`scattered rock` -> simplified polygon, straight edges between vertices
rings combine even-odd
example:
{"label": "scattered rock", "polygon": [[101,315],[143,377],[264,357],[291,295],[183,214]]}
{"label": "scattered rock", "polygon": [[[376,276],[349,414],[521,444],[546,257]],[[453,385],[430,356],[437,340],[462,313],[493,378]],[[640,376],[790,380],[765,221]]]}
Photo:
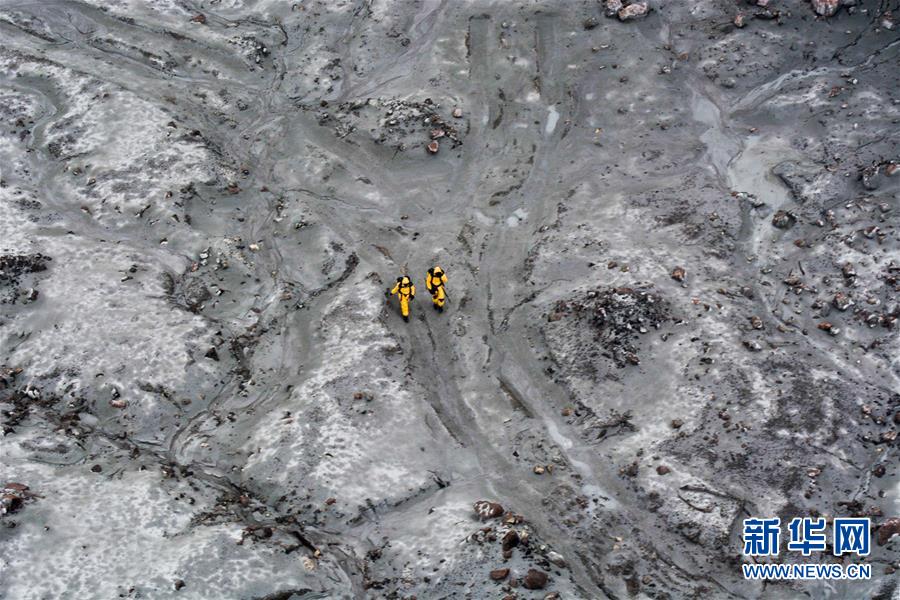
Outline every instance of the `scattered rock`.
{"label": "scattered rock", "polygon": [[624,6],[622,0],[606,0],[605,5],[605,15],[608,17],[616,17],[618,13]]}
{"label": "scattered rock", "polygon": [[834,15],[840,7],[840,0],[811,0],[812,6],[817,15],[829,17]]}
{"label": "scattered rock", "polygon": [[509,575],[510,569],[506,568],[501,568],[490,571],[490,578],[495,581],[501,581],[506,579]]}
{"label": "scattered rock", "polygon": [[683,282],[686,277],[686,271],[682,266],[677,266],[672,270],[671,274],[671,278],[679,282]]}
{"label": "scattered rock", "polygon": [[23,500],[19,495],[13,494],[5,493],[0,496],[0,514],[9,514],[17,511],[23,506]]}
{"label": "scattered rock", "polygon": [[663,465],[659,465],[658,467],[657,465],[656,472],[660,475],[665,475],[669,473],[670,473],[671,469],[667,466]]}
{"label": "scattered rock", "polygon": [[173,585],[175,590],[176,591],[177,591],[185,587],[185,583],[183,579],[178,579],[176,580],[175,580]]}
{"label": "scattered rock", "polygon": [[758,352],[762,350],[762,345],[756,340],[751,340],[747,339],[742,341],[743,345],[749,350],[753,352]]}
{"label": "scattered rock", "polygon": [[739,13],[734,17],[733,24],[738,28],[742,28],[746,25],[745,21],[745,17],[744,13]]}
{"label": "scattered rock", "polygon": [[553,564],[561,568],[567,568],[567,562],[564,557],[560,554],[554,551],[549,551],[546,556],[549,561]]}
{"label": "scattered rock", "polygon": [[583,299],[575,301],[557,303],[556,310],[561,311],[570,309],[594,331],[599,344],[604,350],[603,355],[609,357],[620,367],[639,362],[635,342],[638,335],[646,333],[651,329],[658,329],[669,320],[669,304],[649,288],[639,288],[620,287],[589,291]]}
{"label": "scattered rock", "polygon": [[841,292],[835,294],[833,300],[833,304],[837,309],[841,311],[845,311],[854,304],[853,300],[845,294]]}
{"label": "scattered rock", "polygon": [[793,226],[796,221],[796,217],[791,213],[783,210],[779,210],[773,215],[772,222],[773,226],[780,229],[787,229]]}
{"label": "scattered rock", "polygon": [[483,520],[491,518],[496,518],[502,516],[504,509],[499,503],[483,500],[473,503],[473,508],[476,514]]}
{"label": "scattered rock", "polygon": [[455,118],[460,118],[463,116],[463,112],[461,108],[457,107],[455,107],[452,111],[452,116]]}
{"label": "scattered rock", "polygon": [[198,278],[192,277],[185,282],[183,289],[184,304],[193,312],[197,312],[201,309],[203,304],[213,296],[205,284]]}
{"label": "scattered rock", "polygon": [[821,321],[817,326],[818,329],[828,332],[830,335],[835,336],[840,333],[840,328],[836,327],[831,323],[827,321]]}
{"label": "scattered rock", "polygon": [[873,475],[878,478],[883,477],[886,473],[886,469],[884,464],[877,464],[872,470]]}
{"label": "scattered rock", "polygon": [[503,537],[501,541],[502,550],[505,552],[511,551],[514,548],[519,545],[521,539],[518,533],[515,529],[510,529]]}
{"label": "scattered rock", "polygon": [[682,419],[673,419],[671,422],[671,427],[674,429],[680,429],[683,425],[684,423]]}
{"label": "scattered rock", "polygon": [[647,15],[649,11],[649,4],[646,2],[633,2],[618,11],[617,15],[620,21],[624,22],[641,18]]}
{"label": "scattered rock", "polygon": [[763,323],[760,317],[754,315],[749,318],[752,329],[760,330],[764,328]]}
{"label": "scattered rock", "polygon": [[0,283],[4,283],[17,284],[23,274],[39,272],[46,270],[46,263],[52,259],[39,254],[4,255],[0,256]]}
{"label": "scattered rock", "polygon": [[436,154],[439,150],[439,142],[436,140],[432,140],[427,146],[427,151],[431,154]]}
{"label": "scattered rock", "polygon": [[876,540],[879,546],[884,546],[895,535],[900,533],[900,518],[891,518],[886,521],[877,529]]}
{"label": "scattered rock", "polygon": [[535,465],[533,468],[533,472],[536,474],[540,475],[544,473],[545,472],[545,468],[543,466],[539,465]]}
{"label": "scattered rock", "polygon": [[852,285],[856,278],[857,274],[853,265],[849,262],[842,265],[842,275],[849,285]]}
{"label": "scattered rock", "polygon": [[523,584],[525,588],[530,590],[543,589],[546,585],[548,581],[548,575],[542,571],[535,569],[529,569],[524,579]]}
{"label": "scattered rock", "polygon": [[595,17],[591,16],[583,21],[583,26],[585,30],[591,30],[595,28],[599,25],[599,21]]}
{"label": "scattered rock", "polygon": [[198,13],[189,20],[193,22],[200,24],[206,24],[207,20],[204,14],[200,13]]}

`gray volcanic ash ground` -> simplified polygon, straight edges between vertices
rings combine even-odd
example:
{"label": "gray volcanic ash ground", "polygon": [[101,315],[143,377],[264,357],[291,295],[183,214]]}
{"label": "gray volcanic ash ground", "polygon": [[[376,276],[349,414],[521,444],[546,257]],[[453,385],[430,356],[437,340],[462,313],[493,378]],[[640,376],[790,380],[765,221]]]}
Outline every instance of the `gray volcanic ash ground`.
{"label": "gray volcanic ash ground", "polygon": [[[900,490],[897,432],[900,428],[900,231],[900,2],[896,0],[651,1],[633,2],[549,1],[3,0],[0,4],[0,480],[0,599],[19,599],[607,598],[900,598]],[[747,516],[871,516],[873,577],[869,582],[748,582],[741,577],[741,522]],[[420,288],[408,325],[382,293],[405,270]],[[424,271],[436,263],[448,270],[450,302],[442,315],[431,310]]]}

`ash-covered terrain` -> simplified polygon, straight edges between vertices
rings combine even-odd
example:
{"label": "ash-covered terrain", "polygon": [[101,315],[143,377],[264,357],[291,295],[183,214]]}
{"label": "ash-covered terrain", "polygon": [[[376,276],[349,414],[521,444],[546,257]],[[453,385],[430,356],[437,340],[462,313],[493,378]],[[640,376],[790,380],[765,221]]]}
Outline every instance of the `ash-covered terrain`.
{"label": "ash-covered terrain", "polygon": [[[4,0],[0,3],[0,497],[0,598],[470,599],[898,598],[899,534],[900,328],[900,4],[899,0],[558,1]],[[741,575],[741,522],[748,516],[871,516],[873,577],[869,582],[749,582]],[[420,288],[408,325],[382,293],[405,271]],[[437,263],[449,273],[447,311],[431,311],[424,271]]]}

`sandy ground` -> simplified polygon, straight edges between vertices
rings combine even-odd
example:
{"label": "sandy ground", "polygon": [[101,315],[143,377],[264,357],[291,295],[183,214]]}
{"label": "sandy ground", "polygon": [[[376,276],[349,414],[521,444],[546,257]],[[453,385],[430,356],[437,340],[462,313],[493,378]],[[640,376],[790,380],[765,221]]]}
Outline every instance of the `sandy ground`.
{"label": "sandy ground", "polygon": [[[900,511],[896,437],[900,422],[898,210],[900,197],[900,4],[896,1],[652,1],[648,16],[623,22],[598,2],[123,0],[4,2],[0,3],[0,390],[3,505],[0,533],[0,598],[230,598],[274,600],[336,598],[898,598]],[[748,516],[871,516],[875,544],[869,583],[751,583],[741,578],[741,520]],[[408,325],[382,293],[403,272],[420,287]],[[436,263],[449,272],[449,308],[436,314],[424,289],[425,270]]]}

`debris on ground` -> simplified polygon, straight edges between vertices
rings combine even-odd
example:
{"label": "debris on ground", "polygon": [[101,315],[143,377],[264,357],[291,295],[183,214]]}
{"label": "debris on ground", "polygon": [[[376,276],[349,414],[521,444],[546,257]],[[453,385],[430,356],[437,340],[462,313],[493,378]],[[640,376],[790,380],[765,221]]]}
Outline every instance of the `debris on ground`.
{"label": "debris on ground", "polygon": [[635,364],[639,363],[637,340],[639,336],[658,329],[671,319],[669,304],[649,286],[610,288],[590,291],[575,300],[558,302],[554,308],[554,312],[561,315],[571,314],[576,320],[584,323],[589,330],[593,331],[604,356],[609,356],[619,367],[628,364]]}

